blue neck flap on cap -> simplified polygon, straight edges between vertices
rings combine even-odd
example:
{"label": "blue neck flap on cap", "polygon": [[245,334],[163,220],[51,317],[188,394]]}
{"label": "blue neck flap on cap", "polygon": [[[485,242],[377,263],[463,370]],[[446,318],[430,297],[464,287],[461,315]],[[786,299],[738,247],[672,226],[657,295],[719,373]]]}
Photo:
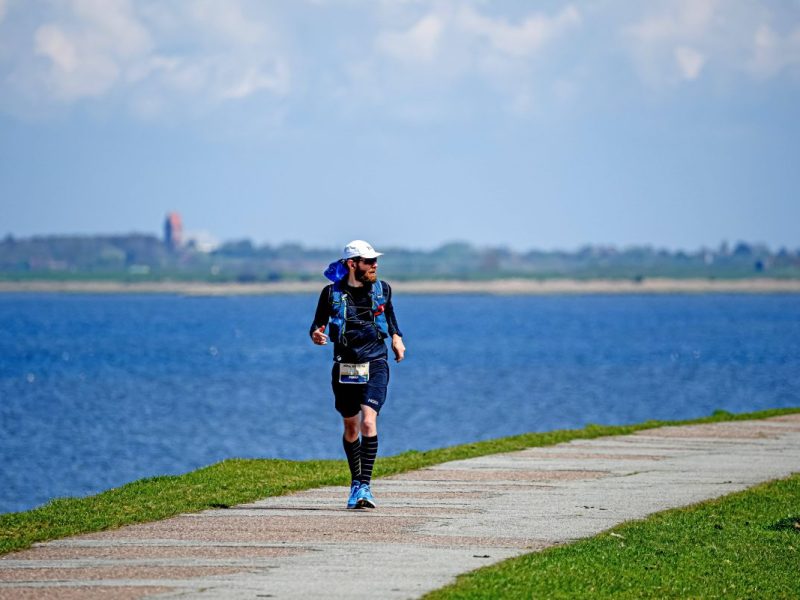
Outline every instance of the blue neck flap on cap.
{"label": "blue neck flap on cap", "polygon": [[349,272],[349,270],[342,260],[337,260],[329,265],[324,272],[325,277],[335,283],[345,277]]}

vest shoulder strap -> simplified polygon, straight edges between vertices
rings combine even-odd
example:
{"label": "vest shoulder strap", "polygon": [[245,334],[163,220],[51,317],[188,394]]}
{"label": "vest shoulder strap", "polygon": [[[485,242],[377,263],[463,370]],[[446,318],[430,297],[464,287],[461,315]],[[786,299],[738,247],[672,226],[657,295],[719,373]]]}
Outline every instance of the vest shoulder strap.
{"label": "vest shoulder strap", "polygon": [[375,282],[379,285],[373,287],[375,297],[379,304],[383,304],[385,302],[388,295],[388,284],[381,280]]}
{"label": "vest shoulder strap", "polygon": [[332,306],[335,301],[337,302],[341,300],[343,292],[339,281],[328,286],[328,303]]}

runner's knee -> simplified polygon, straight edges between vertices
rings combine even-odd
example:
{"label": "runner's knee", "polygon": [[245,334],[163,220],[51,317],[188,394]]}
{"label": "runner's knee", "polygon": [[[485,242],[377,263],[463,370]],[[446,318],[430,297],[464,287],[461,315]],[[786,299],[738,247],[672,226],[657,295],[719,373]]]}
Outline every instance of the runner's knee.
{"label": "runner's knee", "polygon": [[370,419],[364,419],[361,424],[361,431],[362,435],[370,437],[377,435],[377,425],[374,417]]}
{"label": "runner's knee", "polygon": [[351,442],[358,438],[359,434],[359,422],[358,416],[353,417],[344,419],[344,436],[347,441]]}

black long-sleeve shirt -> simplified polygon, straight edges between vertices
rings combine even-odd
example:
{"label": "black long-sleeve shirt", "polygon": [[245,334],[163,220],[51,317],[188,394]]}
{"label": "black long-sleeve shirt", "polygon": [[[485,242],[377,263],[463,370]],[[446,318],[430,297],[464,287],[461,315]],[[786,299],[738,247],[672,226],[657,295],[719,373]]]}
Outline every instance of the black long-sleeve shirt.
{"label": "black long-sleeve shirt", "polygon": [[[366,284],[361,287],[352,287],[342,282],[341,289],[350,297],[347,306],[347,343],[342,343],[338,340],[333,340],[334,361],[339,362],[358,363],[387,358],[388,353],[384,338],[375,324],[370,293],[372,284]],[[330,300],[333,283],[323,288],[319,298],[313,322],[308,335],[323,326],[327,326],[330,318],[334,316]],[[398,327],[393,305],[391,288],[387,282],[380,282],[383,286],[383,294],[385,299],[384,312],[390,337],[395,334],[402,335]]]}

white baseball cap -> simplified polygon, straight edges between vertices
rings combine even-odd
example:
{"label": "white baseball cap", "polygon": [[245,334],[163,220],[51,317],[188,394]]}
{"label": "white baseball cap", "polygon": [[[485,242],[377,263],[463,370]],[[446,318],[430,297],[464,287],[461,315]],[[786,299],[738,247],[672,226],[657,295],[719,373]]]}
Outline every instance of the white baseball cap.
{"label": "white baseball cap", "polygon": [[368,242],[361,240],[353,240],[346,245],[343,251],[342,259],[344,260],[358,257],[370,259],[371,258],[376,258],[384,253],[376,252]]}

